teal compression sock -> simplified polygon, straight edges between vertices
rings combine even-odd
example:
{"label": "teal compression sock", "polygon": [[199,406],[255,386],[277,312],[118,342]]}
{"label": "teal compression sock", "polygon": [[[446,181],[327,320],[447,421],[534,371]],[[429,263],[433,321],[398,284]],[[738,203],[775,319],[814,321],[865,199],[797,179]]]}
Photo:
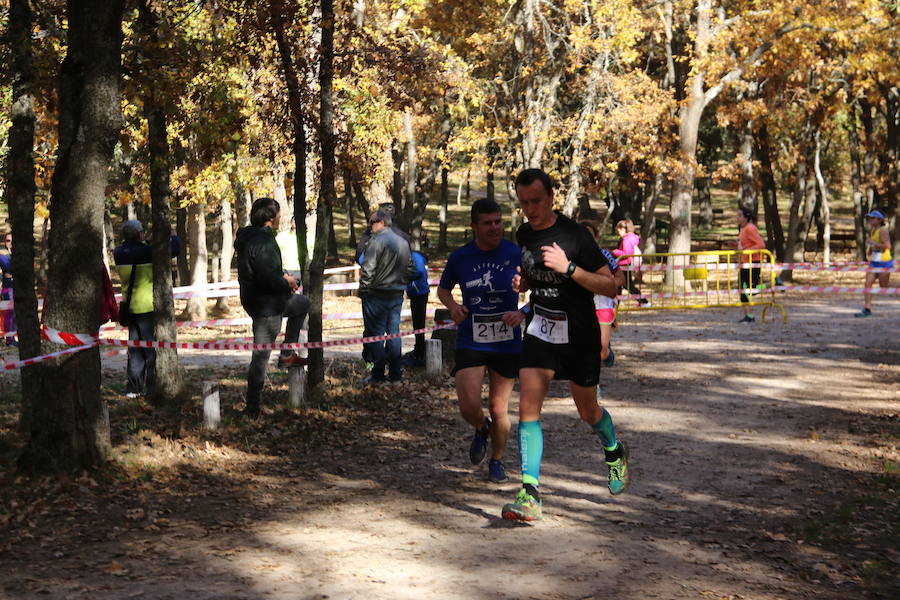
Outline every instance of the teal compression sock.
{"label": "teal compression sock", "polygon": [[538,485],[543,446],[543,438],[541,425],[539,421],[520,422],[518,429],[519,448],[521,460],[522,480],[524,484]]}
{"label": "teal compression sock", "polygon": [[617,441],[615,430],[610,414],[604,408],[603,413],[599,421],[591,426],[602,442],[604,449],[610,451],[615,450],[618,442]]}

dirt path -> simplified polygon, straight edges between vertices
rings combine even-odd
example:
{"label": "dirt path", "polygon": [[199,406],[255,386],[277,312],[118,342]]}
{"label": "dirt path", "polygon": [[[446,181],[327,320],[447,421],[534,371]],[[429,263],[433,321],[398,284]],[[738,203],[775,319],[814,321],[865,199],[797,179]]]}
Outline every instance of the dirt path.
{"label": "dirt path", "polygon": [[[355,405],[304,411],[304,422],[317,424],[310,437],[284,423],[279,412],[255,426],[246,445],[217,443],[217,438],[181,442],[145,435],[130,452],[135,457],[165,448],[181,458],[174,467],[122,482],[121,493],[111,494],[88,478],[73,481],[17,522],[16,511],[0,531],[0,598],[169,598],[214,599],[399,598],[669,599],[898,598],[897,483],[900,389],[900,302],[881,301],[878,318],[857,320],[845,300],[806,297],[788,301],[789,322],[738,326],[736,310],[629,313],[614,338],[617,366],[604,372],[603,398],[632,449],[634,483],[628,494],[614,499],[607,493],[600,448],[578,417],[564,387],[557,385],[544,410],[545,452],[542,474],[545,520],[530,527],[500,520],[499,507],[512,499],[518,484],[491,485],[466,462],[468,435],[456,414],[449,380],[436,385],[412,383],[403,395],[387,389]],[[240,380],[223,384],[226,405],[239,397]],[[511,441],[509,465],[516,469],[515,444]]]}

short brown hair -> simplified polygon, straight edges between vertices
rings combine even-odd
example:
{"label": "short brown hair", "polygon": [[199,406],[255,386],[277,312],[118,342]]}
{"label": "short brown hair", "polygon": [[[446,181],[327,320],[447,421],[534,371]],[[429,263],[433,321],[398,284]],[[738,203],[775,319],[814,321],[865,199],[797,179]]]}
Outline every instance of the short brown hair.
{"label": "short brown hair", "polygon": [[633,221],[630,219],[624,219],[619,221],[616,225],[616,229],[625,228],[628,233],[633,233],[635,229]]}

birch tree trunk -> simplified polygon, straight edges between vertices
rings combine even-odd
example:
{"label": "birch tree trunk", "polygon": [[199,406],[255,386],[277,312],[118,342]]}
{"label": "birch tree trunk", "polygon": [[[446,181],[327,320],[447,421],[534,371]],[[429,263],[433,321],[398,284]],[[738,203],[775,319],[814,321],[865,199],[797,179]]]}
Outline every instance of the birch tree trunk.
{"label": "birch tree trunk", "polygon": [[[206,226],[205,219],[206,203],[195,202],[187,207],[187,233],[190,251],[189,259],[190,275],[190,285],[199,286],[207,284],[208,266],[208,255],[206,241]],[[207,319],[207,298],[203,296],[195,296],[188,299],[182,318],[191,321]]]}
{"label": "birch tree trunk", "polygon": [[400,219],[400,227],[406,230],[411,222],[416,201],[417,165],[417,144],[414,131],[412,114],[409,108],[403,114],[403,131],[406,138],[406,172],[405,203],[403,212],[399,215]]}
{"label": "birch tree trunk", "polygon": [[816,135],[815,170],[816,178],[820,191],[821,205],[821,213],[824,226],[823,240],[824,246],[824,262],[827,264],[831,262],[831,250],[830,246],[831,238],[830,206],[828,189],[821,170],[821,153],[822,149],[821,138],[821,134],[817,130]]}
{"label": "birch tree trunk", "polygon": [[[219,279],[222,281],[229,281],[232,277],[231,266],[234,255],[234,239],[232,205],[231,200],[226,197],[221,200],[220,234],[221,240],[219,266]],[[226,312],[229,310],[227,297],[221,297],[217,299],[215,306],[216,310],[220,312]]]}
{"label": "birch tree trunk", "polygon": [[591,66],[585,93],[585,100],[579,115],[578,125],[572,140],[572,157],[570,161],[566,193],[562,211],[566,215],[572,218],[578,218],[580,188],[584,141],[588,130],[593,122],[596,106],[596,101],[601,73],[605,72],[609,54],[600,53],[595,58]]}

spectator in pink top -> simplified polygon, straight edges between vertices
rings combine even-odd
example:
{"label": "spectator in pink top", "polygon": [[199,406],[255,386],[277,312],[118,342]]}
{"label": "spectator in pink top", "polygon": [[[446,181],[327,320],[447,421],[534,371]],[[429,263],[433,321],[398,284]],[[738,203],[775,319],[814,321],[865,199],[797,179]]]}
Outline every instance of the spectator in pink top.
{"label": "spectator in pink top", "polygon": [[[641,264],[641,259],[632,255],[640,255],[641,252],[639,248],[640,240],[639,236],[634,232],[634,223],[629,219],[619,220],[616,226],[616,231],[620,238],[620,243],[617,249],[612,251],[613,255],[618,259],[618,264],[620,268],[624,266],[631,266],[635,268],[639,268]],[[624,269],[625,279],[625,287],[630,295],[640,295],[640,291],[637,287],[635,281],[640,272]],[[639,298],[638,301],[640,305],[649,305],[649,301],[645,298]],[[625,256],[628,258],[619,258]]]}

